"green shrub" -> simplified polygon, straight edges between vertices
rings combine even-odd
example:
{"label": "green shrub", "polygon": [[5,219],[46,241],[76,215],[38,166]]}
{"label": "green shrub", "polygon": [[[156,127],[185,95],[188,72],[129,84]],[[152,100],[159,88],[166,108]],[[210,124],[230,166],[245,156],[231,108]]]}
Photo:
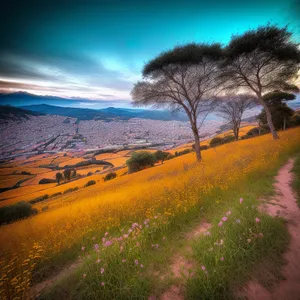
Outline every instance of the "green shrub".
{"label": "green shrub", "polygon": [[245,140],[246,139],[254,137],[251,135],[243,135],[245,136],[241,136],[241,140]]}
{"label": "green shrub", "polygon": [[74,187],[76,188],[70,188],[64,191],[63,194],[67,194],[75,191],[78,190],[78,187]]}
{"label": "green shrub", "polygon": [[229,136],[225,136],[223,139],[223,143],[227,143],[235,141],[235,137],[232,135],[227,135]]}
{"label": "green shrub", "polygon": [[106,176],[104,177],[104,181],[107,181],[113,179],[117,177],[117,174],[114,172],[113,172],[106,174]]}
{"label": "green shrub", "polygon": [[87,182],[84,186],[85,187],[86,187],[96,184],[96,181],[95,180],[91,180]]}
{"label": "green shrub", "polygon": [[11,205],[0,208],[0,225],[10,223],[17,220],[26,218],[32,215],[37,214],[37,209],[32,208],[32,206],[30,203],[22,201]]}
{"label": "green shrub", "polygon": [[51,198],[62,195],[62,193],[60,192],[56,193],[55,193],[50,196],[50,198]]}
{"label": "green shrub", "polygon": [[164,162],[162,161],[166,160],[167,160],[167,159],[170,154],[171,153],[160,150],[157,150],[154,154],[154,155],[156,158],[156,160]]}
{"label": "green shrub", "polygon": [[49,195],[47,194],[44,195],[33,199],[34,200],[28,201],[30,204],[34,204],[48,199],[49,197]]}
{"label": "green shrub", "polygon": [[142,151],[140,152],[134,152],[129,160],[127,160],[126,165],[127,163],[129,173],[131,173],[139,171],[148,167],[153,167],[156,161],[156,157],[151,153],[146,151]]}
{"label": "green shrub", "polygon": [[40,184],[57,183],[56,182],[56,181],[57,180],[48,178],[44,178],[40,180],[39,183]]}
{"label": "green shrub", "polygon": [[202,150],[206,150],[210,148],[209,147],[208,145],[201,145],[200,148],[201,152]]}
{"label": "green shrub", "polygon": [[176,151],[175,153],[175,157],[187,154],[195,150],[191,149],[186,149],[182,151]]}
{"label": "green shrub", "polygon": [[24,175],[32,175],[30,172],[22,171],[21,174]]}
{"label": "green shrub", "polygon": [[223,144],[223,138],[219,137],[214,137],[210,142],[210,146],[212,147],[216,147],[215,146]]}

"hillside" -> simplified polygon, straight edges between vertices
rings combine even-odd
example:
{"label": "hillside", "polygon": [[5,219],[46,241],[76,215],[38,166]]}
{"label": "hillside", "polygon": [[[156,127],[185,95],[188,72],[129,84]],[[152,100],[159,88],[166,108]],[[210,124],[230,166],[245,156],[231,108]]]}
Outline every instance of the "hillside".
{"label": "hillside", "polygon": [[24,119],[28,120],[30,116],[37,116],[44,115],[44,113],[40,112],[23,109],[11,106],[1,106],[0,104],[0,121],[6,120],[17,121]]}
{"label": "hillside", "polygon": [[[283,162],[300,151],[299,127],[280,133],[280,142],[273,141],[270,135],[231,143],[204,151],[202,164],[195,164],[195,153],[190,153],[150,168],[127,176],[122,169],[115,179],[105,182],[99,177],[94,185],[68,193],[34,204],[40,213],[30,218],[4,226],[0,233],[0,238],[3,242],[0,251],[4,258],[4,270],[12,266],[19,271],[19,261],[11,261],[17,252],[21,262],[29,258],[30,264],[39,262],[33,273],[34,288],[40,281],[44,290],[39,299],[111,299],[111,295],[117,299],[158,297],[169,290],[170,286],[180,283],[187,286],[185,297],[195,299],[195,295],[206,295],[206,299],[220,299],[220,295],[232,296],[232,285],[239,286],[247,280],[250,271],[261,259],[270,257],[269,249],[272,248],[272,258],[277,264],[286,244],[287,234],[283,222],[279,219],[270,217],[258,210],[258,197],[271,192],[273,177]],[[65,267],[68,271],[56,283],[50,280],[50,286],[44,285],[43,278],[54,278]],[[174,265],[179,258],[186,270]],[[181,274],[195,274],[188,281]],[[192,252],[187,252],[185,247],[188,242]],[[60,184],[61,191],[68,187]],[[73,262],[72,268],[67,268]],[[217,286],[223,287],[220,291]]]}

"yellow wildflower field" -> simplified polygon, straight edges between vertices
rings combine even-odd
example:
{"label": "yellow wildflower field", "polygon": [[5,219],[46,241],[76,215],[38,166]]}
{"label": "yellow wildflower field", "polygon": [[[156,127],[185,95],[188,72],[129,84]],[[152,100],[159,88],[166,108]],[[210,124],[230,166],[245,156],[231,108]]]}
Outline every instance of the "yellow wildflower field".
{"label": "yellow wildflower field", "polygon": [[[280,154],[289,154],[300,148],[300,128],[295,128],[280,133],[280,140],[274,141],[270,134],[254,138],[230,143],[211,149],[206,150],[203,154],[203,159],[202,163],[196,163],[195,153],[192,153],[178,157],[156,166],[130,175],[120,176],[112,180],[94,185],[60,197],[52,200],[52,208],[27,219],[2,227],[0,231],[0,255],[2,259],[2,267],[9,263],[16,254],[22,255],[25,260],[37,243],[44,251],[41,260],[46,260],[70,249],[82,245],[87,238],[99,233],[99,234],[119,226],[125,222],[134,222],[147,218],[151,219],[158,212],[167,216],[174,216],[186,211],[197,203],[201,202],[201,195],[209,194],[216,187],[225,191],[228,187],[238,184],[241,179],[254,172],[264,172],[271,168],[277,160]],[[98,175],[94,175],[86,178],[89,180]],[[75,181],[77,186],[79,181]]]}

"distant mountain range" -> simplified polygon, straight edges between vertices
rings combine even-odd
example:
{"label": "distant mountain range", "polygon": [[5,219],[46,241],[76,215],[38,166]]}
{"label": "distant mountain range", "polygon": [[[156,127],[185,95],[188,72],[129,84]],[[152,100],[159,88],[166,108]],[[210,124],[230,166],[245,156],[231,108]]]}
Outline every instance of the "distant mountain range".
{"label": "distant mountain range", "polygon": [[127,120],[131,118],[137,118],[157,120],[162,120],[166,121],[173,120],[187,121],[187,117],[182,113],[173,114],[168,111],[162,110],[144,110],[134,109],[118,108],[110,107],[103,109],[72,108],[70,107],[62,107],[45,104],[39,105],[30,105],[20,107],[23,109],[45,114],[57,115],[76,118],[80,120],[106,120],[106,121],[119,119],[120,120]]}
{"label": "distant mountain range", "polygon": [[122,108],[109,107],[98,109],[74,107],[80,103],[85,103],[89,106],[93,104],[106,105],[112,103],[106,101],[86,100],[82,99],[78,100],[49,96],[40,96],[22,92],[16,92],[18,93],[0,94],[0,105],[8,105],[18,107],[27,110],[44,114],[58,115],[63,116],[77,118],[80,120],[113,120],[118,119],[123,120],[127,120],[131,118],[137,118],[159,120],[169,121],[170,120],[187,121],[188,119],[184,113],[178,113],[174,114],[166,110],[152,110],[144,109]]}
{"label": "distant mountain range", "polygon": [[[17,107],[21,110],[15,110],[17,120],[22,116],[29,115],[46,114],[63,116],[76,118],[80,120],[103,120],[107,121],[116,120],[127,120],[131,118],[137,118],[157,120],[168,121],[172,120],[183,121],[188,121],[187,116],[181,112],[174,114],[166,110],[152,110],[144,109],[122,108],[108,107],[100,109],[83,108],[74,106],[85,101],[88,107],[96,102],[103,106],[103,103],[109,104],[105,101],[87,100],[79,99],[81,100],[68,99],[50,96],[40,96],[22,92],[16,92],[18,93],[0,94],[0,105],[8,105]],[[297,95],[296,100],[287,102],[288,105],[294,109],[300,108],[300,95]],[[12,114],[13,109],[6,107],[5,110],[2,106],[1,109],[0,119],[8,118],[9,110]],[[212,114],[206,120],[216,120],[220,119],[216,114]],[[256,108],[257,112],[253,114],[258,114],[260,109]],[[29,110],[32,113],[28,113]]]}

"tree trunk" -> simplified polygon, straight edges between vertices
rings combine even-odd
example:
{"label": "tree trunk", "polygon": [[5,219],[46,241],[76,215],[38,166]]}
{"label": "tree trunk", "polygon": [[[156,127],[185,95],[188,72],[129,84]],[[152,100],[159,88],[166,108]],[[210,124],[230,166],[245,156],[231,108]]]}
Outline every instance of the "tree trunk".
{"label": "tree trunk", "polygon": [[195,146],[195,150],[198,163],[199,162],[202,160],[201,152],[200,147],[200,141],[198,129],[196,125],[192,125],[193,135],[194,133]]}
{"label": "tree trunk", "polygon": [[277,133],[273,124],[272,117],[270,111],[268,107],[264,101],[260,96],[259,98],[258,98],[263,107],[265,111],[268,125],[271,132],[274,140],[279,139],[279,137]]}
{"label": "tree trunk", "polygon": [[237,141],[239,137],[239,127],[237,127],[236,130],[236,136],[235,137]]}

